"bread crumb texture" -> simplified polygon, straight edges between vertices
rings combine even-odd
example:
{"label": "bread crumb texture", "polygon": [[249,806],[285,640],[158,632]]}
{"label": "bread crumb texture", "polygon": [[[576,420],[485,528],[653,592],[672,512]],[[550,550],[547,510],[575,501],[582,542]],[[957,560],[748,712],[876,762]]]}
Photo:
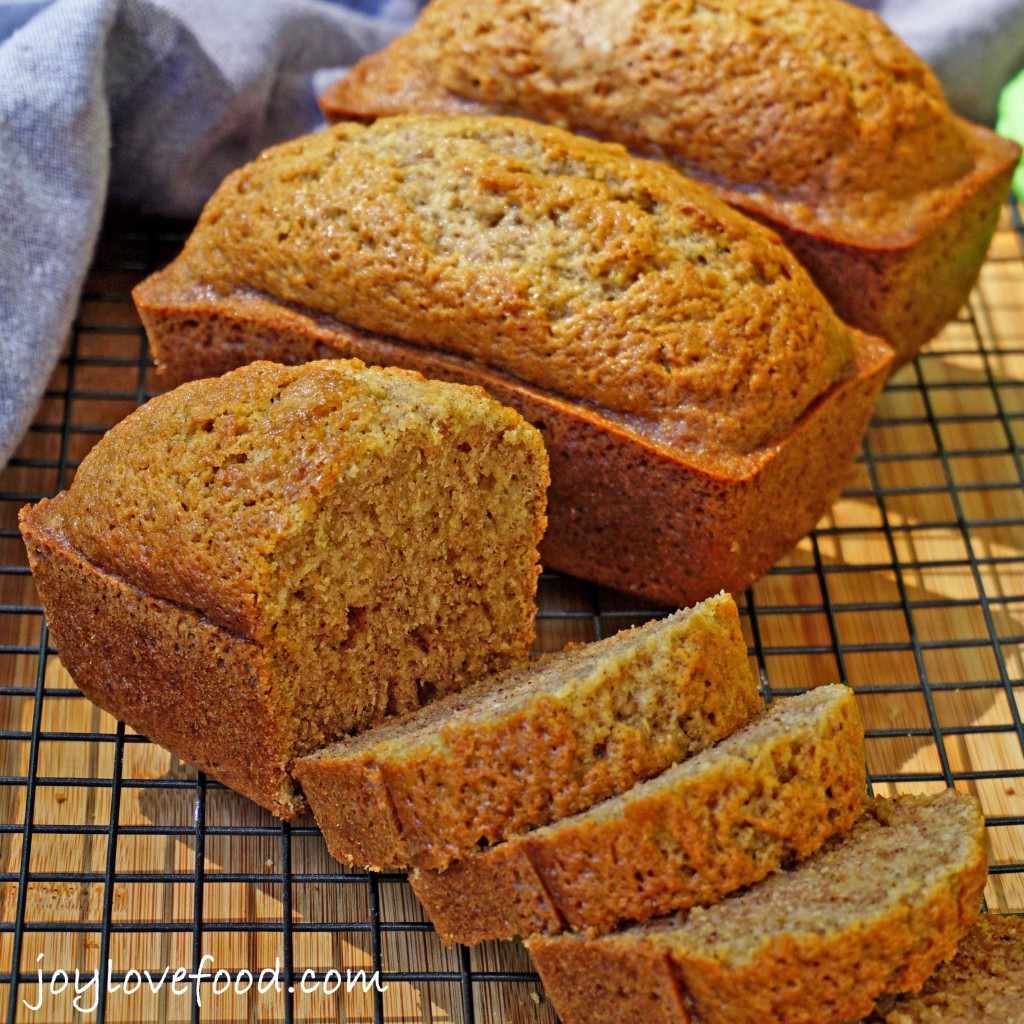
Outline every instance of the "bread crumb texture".
{"label": "bread crumb texture", "polygon": [[410,882],[443,940],[470,943],[570,928],[602,933],[629,921],[640,921],[698,905],[713,904],[732,892],[817,851],[831,837],[851,827],[865,809],[863,729],[851,689],[834,684],[773,704],[763,716],[719,742],[625,792],[585,811],[467,857],[441,873],[415,871]]}
{"label": "bread crumb texture", "polygon": [[653,776],[681,758],[708,747],[748,722],[762,707],[733,599],[725,593],[686,611],[491,677],[418,711],[309,756],[296,769],[333,855],[357,866],[442,868],[460,856],[498,842],[512,833],[566,817]]}
{"label": "bread crumb texture", "polygon": [[906,797],[877,802],[861,821],[810,859],[712,907],[695,909],[683,918],[666,918],[595,940],[574,936],[537,936],[527,941],[548,993],[565,1024],[635,1024],[636,1020],[682,1024],[695,1019],[707,1024],[841,1024],[870,1014],[880,994],[917,991],[939,963],[953,956],[958,941],[978,917],[987,872],[984,849],[984,821],[975,799],[949,791],[930,797]]}
{"label": "bread crumb texture", "polygon": [[1024,1024],[1024,919],[985,914],[963,939],[953,960],[941,966],[918,993],[888,1000],[879,1005],[866,1024],[1010,1024]]}
{"label": "bread crumb texture", "polygon": [[[296,756],[526,657],[533,634],[538,542],[543,530],[548,461],[538,431],[479,389],[426,381],[414,372],[365,368],[359,361],[330,360],[292,367],[260,362],[218,378],[198,381],[152,399],[105,435],[84,460],[70,489],[27,514],[60,534],[91,563],[155,597],[201,613],[205,621],[257,645],[260,699],[282,728],[278,754],[286,770]],[[211,664],[210,702],[223,701],[230,715],[231,694],[216,689],[218,665]]]}
{"label": "bread crumb texture", "polygon": [[351,326],[467,357],[552,392],[640,421],[667,442],[696,450],[744,454],[784,437],[813,402],[852,369],[853,340],[797,262],[772,233],[748,220],[669,167],[630,156],[622,147],[574,136],[559,129],[513,118],[385,118],[368,127],[345,123],[274,148],[228,178],[211,200],[182,254],[190,279],[222,295],[249,290],[332,317]]}

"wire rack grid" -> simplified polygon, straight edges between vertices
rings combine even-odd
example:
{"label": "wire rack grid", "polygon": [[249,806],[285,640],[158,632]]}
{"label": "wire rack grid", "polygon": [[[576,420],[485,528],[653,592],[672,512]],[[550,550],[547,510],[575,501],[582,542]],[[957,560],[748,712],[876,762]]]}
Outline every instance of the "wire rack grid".
{"label": "wire rack grid", "polygon": [[[17,508],[68,486],[79,462],[101,433],[151,395],[146,344],[130,301],[130,286],[174,256],[187,232],[179,226],[112,218],[105,228],[69,342],[32,429],[0,481],[0,990],[8,1021],[83,1020],[426,1022],[549,1024],[556,1018],[520,945],[510,943],[443,949],[401,875],[347,871],[332,862],[313,823],[288,826],[193,770],[86,702],[61,666],[50,641],[16,528]],[[843,498],[810,536],[741,599],[750,658],[769,699],[840,679],[854,687],[866,723],[869,785],[879,794],[955,787],[977,794],[986,813],[991,871],[985,898],[990,912],[1024,913],[1024,278],[1024,226],[1016,209],[1008,207],[970,304],[920,358],[893,378],[884,394]],[[596,639],[665,612],[580,581],[545,572],[541,581],[536,650]],[[344,985],[345,972],[361,970],[380,986]],[[165,969],[219,976],[172,983]],[[60,973],[81,970],[79,1003]],[[91,989],[86,983],[109,962],[111,974]]]}

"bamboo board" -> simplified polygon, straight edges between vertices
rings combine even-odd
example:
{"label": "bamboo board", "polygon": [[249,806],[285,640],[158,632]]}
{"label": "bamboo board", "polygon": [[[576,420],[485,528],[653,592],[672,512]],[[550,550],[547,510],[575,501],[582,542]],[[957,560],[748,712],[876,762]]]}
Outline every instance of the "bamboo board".
{"label": "bamboo board", "polygon": [[[441,947],[401,877],[346,873],[331,861],[311,821],[287,829],[249,802],[209,782],[84,701],[45,642],[43,622],[15,524],[19,505],[59,489],[100,433],[146,398],[145,346],[127,293],[137,280],[172,256],[181,234],[111,225],[104,234],[69,347],[28,437],[0,481],[0,808],[0,991],[12,1021],[273,1020],[546,1024],[556,1019],[519,944],[492,943],[471,951]],[[1024,250],[1007,211],[968,310],[889,384],[846,493],[816,531],[742,600],[752,665],[774,696],[844,678],[855,688],[868,729],[869,771],[877,793],[930,791],[951,783],[978,796],[987,816],[992,873],[985,897],[992,912],[1024,913],[1024,477],[1020,451],[1024,429]],[[109,956],[116,972],[193,968],[208,953],[215,969],[258,972],[282,963],[282,991],[214,994],[209,983],[200,987],[204,1006],[170,989],[109,992],[94,1015],[76,1014],[69,993],[47,996],[37,1013],[35,973],[39,953],[45,970],[95,970]],[[542,578],[537,650],[614,633],[659,611],[575,580],[548,575]],[[380,969],[387,992],[305,993],[297,985],[304,971]],[[18,953],[23,983],[11,997],[12,958]],[[297,990],[289,995],[283,969],[291,965]]]}

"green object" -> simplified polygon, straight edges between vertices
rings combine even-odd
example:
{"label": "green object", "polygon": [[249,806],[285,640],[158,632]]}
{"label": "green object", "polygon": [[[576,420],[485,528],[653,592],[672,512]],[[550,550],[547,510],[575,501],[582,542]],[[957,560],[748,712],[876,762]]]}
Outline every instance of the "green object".
{"label": "green object", "polygon": [[[996,129],[998,133],[1019,143],[1024,145],[1024,71],[1022,71],[1004,88],[1000,96]],[[1011,186],[1018,199],[1024,202],[1024,160],[1018,164]]]}

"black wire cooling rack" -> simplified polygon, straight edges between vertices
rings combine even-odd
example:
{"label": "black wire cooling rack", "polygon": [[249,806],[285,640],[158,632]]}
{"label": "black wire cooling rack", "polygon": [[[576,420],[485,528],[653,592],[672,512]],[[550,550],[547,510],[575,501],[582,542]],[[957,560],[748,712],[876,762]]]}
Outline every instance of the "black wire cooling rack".
{"label": "black wire cooling rack", "polygon": [[[17,508],[67,486],[78,463],[102,432],[149,396],[147,349],[130,301],[130,286],[173,256],[186,232],[173,226],[111,219],[103,235],[66,352],[28,437],[0,479],[0,877],[0,979],[8,1020],[453,1021],[463,1024],[531,1024],[556,1020],[521,947],[510,943],[444,950],[400,875],[346,871],[331,861],[313,824],[283,825],[92,707],[58,665],[16,528]],[[876,792],[924,791],[951,786],[977,793],[986,812],[992,869],[985,899],[993,912],[1024,913],[1024,385],[1024,230],[1017,210],[1008,209],[971,304],[915,364],[902,370],[886,388],[849,487],[829,517],[794,552],[742,598],[751,658],[768,698],[840,679],[853,686],[868,727],[869,783]],[[569,578],[545,573],[541,582],[537,650],[602,636],[665,612]],[[80,1013],[61,972],[81,971]],[[367,992],[356,975],[347,993],[347,970],[381,982]],[[84,985],[110,960],[109,984]],[[173,970],[220,976],[174,982]]]}

